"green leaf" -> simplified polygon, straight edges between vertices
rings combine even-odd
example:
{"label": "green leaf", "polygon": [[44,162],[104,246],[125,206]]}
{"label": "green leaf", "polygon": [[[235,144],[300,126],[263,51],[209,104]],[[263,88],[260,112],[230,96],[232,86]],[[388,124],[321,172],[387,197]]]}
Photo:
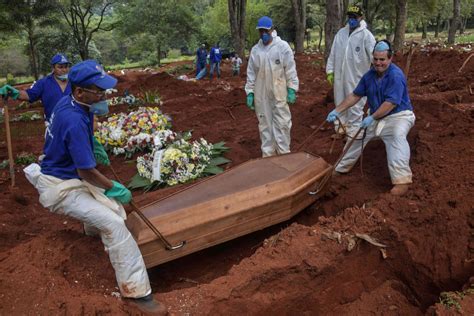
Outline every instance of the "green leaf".
{"label": "green leaf", "polygon": [[138,173],[134,175],[131,180],[127,186],[130,189],[139,189],[144,188],[153,183],[148,179],[141,176]]}
{"label": "green leaf", "polygon": [[224,146],[225,144],[225,142],[223,141],[216,143],[212,145],[213,147],[213,149],[218,150],[222,150],[222,149],[226,150],[230,149],[228,147]]}
{"label": "green leaf", "polygon": [[225,164],[230,162],[232,161],[228,159],[223,157],[217,157],[210,160],[209,165],[217,166],[220,165]]}
{"label": "green leaf", "polygon": [[203,173],[208,174],[210,174],[215,175],[223,172],[224,170],[221,168],[216,166],[210,165],[209,165],[204,169]]}

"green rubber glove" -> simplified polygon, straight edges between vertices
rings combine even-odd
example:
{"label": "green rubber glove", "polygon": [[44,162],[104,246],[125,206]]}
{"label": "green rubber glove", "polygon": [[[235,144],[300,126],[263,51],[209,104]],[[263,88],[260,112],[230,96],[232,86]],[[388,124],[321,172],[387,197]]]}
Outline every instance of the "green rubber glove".
{"label": "green rubber glove", "polygon": [[108,197],[116,199],[118,201],[123,204],[129,203],[131,201],[132,195],[130,191],[124,186],[120,183],[113,180],[112,179],[113,186],[112,188],[105,191],[104,194]]}
{"label": "green rubber glove", "polygon": [[95,158],[97,162],[103,165],[108,166],[110,165],[110,161],[104,147],[103,146],[94,136],[93,139],[93,145],[94,143],[93,149]]}
{"label": "green rubber glove", "polygon": [[5,85],[0,88],[0,95],[4,96],[2,97],[10,96],[15,100],[19,97],[20,93],[17,89],[7,84],[8,85]]}
{"label": "green rubber glove", "polygon": [[328,73],[327,76],[327,80],[332,86],[334,83],[334,73],[332,72],[330,73]]}
{"label": "green rubber glove", "polygon": [[288,88],[287,91],[287,102],[290,104],[294,104],[296,101],[296,91],[293,89],[292,88]]}
{"label": "green rubber glove", "polygon": [[252,92],[247,95],[247,99],[246,103],[249,109],[253,111],[255,110],[254,103],[254,92],[253,94]]}

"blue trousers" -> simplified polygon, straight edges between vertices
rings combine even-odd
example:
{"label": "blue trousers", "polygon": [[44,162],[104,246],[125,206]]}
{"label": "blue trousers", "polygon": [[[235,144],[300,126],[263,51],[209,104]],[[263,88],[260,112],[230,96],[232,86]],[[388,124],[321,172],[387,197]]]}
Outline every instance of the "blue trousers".
{"label": "blue trousers", "polygon": [[198,61],[196,64],[196,75],[197,77],[199,73],[200,73],[202,69],[206,68],[206,62],[205,60],[203,61]]}
{"label": "blue trousers", "polygon": [[220,70],[220,62],[215,62],[217,63],[213,63],[211,64],[210,73],[210,79],[212,79],[214,72],[214,70],[217,70],[217,78],[220,78],[221,73]]}

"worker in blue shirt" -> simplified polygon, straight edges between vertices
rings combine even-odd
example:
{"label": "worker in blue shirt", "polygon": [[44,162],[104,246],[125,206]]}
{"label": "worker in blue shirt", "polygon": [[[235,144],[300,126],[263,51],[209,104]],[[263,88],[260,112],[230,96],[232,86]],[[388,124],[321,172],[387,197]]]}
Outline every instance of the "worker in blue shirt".
{"label": "worker in blue shirt", "polygon": [[196,53],[196,76],[198,76],[201,71],[206,68],[207,58],[207,51],[204,43],[203,45],[202,43],[201,47],[199,47]]}
{"label": "worker in blue shirt", "polygon": [[71,64],[64,54],[56,54],[51,60],[52,72],[48,75],[37,81],[27,90],[18,90],[8,85],[3,86],[0,90],[0,94],[4,95],[10,91],[11,96],[13,99],[17,99],[32,102],[39,100],[41,100],[44,110],[45,123],[49,120],[54,107],[60,99],[64,96],[71,94],[71,87],[68,81],[68,74]]}
{"label": "worker in blue shirt", "polygon": [[410,99],[408,94],[407,83],[404,73],[399,67],[392,63],[392,53],[391,45],[388,41],[382,40],[375,45],[373,53],[373,67],[362,78],[353,92],[338,105],[335,110],[331,111],[326,119],[333,123],[340,114],[358,102],[362,97],[367,96],[370,114],[363,119],[361,127],[366,129],[365,139],[359,139],[354,142],[335,169],[336,173],[348,173],[356,163],[362,152],[361,141],[365,145],[372,139],[376,137],[381,138],[385,144],[389,171],[393,186],[391,193],[395,195],[404,195],[412,182],[412,173],[409,165],[410,157],[410,149],[407,139],[407,135],[415,122],[415,117]]}
{"label": "worker in blue shirt", "polygon": [[93,131],[93,116],[107,113],[106,90],[115,87],[117,80],[106,73],[95,60],[87,60],[73,66],[69,73],[69,80],[72,86],[72,94],[61,99],[53,110],[48,127],[44,151],[45,155],[41,165],[33,164],[24,169],[26,177],[38,189],[41,204],[53,212],[70,216],[84,223],[84,230],[88,235],[99,234],[115,271],[117,282],[122,296],[145,312],[155,314],[166,312],[166,307],[153,299],[145,264],[136,242],[124,223],[126,215],[122,204],[130,202],[132,196],[130,191],[118,182],[110,180],[96,169],[96,160],[93,153],[94,142]]}
{"label": "worker in blue shirt", "polygon": [[217,44],[211,48],[210,55],[210,79],[212,80],[213,75],[215,70],[217,71],[217,78],[220,78],[221,73],[220,70],[220,63],[222,59],[221,51],[220,50],[219,43],[215,43]]}

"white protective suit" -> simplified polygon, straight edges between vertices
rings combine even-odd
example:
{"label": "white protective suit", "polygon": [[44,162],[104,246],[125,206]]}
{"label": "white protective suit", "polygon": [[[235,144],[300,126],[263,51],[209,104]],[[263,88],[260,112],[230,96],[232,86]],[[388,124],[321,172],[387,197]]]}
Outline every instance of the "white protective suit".
{"label": "white protective suit", "polygon": [[27,179],[33,184],[40,194],[40,203],[52,212],[69,216],[79,220],[84,223],[84,228],[87,235],[100,234],[102,240],[116,274],[116,279],[123,297],[134,298],[141,298],[151,293],[151,288],[143,258],[133,237],[125,225],[124,221],[126,214],[121,204],[103,194],[104,190],[79,179],[64,180],[48,175],[42,174],[40,166],[34,163],[24,169]]}
{"label": "white protective suit", "polygon": [[[372,60],[372,53],[376,42],[374,37],[368,29],[365,21],[361,19],[359,27],[349,34],[349,26],[347,25],[339,30],[336,35],[332,44],[331,51],[327,61],[326,69],[326,73],[334,73],[334,97],[335,105],[338,106],[349,94],[353,92],[362,77],[370,68]],[[366,102],[366,96],[355,105],[348,109],[339,116],[346,129],[349,136],[354,135],[357,131],[361,123],[363,116],[363,109]],[[336,132],[343,133],[343,129],[338,126],[338,121],[335,121]]]}
{"label": "white protective suit", "polygon": [[410,157],[410,148],[406,137],[415,122],[415,116],[413,112],[409,110],[405,110],[385,117],[379,120],[374,121],[371,125],[368,126],[365,139],[361,140],[359,139],[355,140],[346,154],[341,161],[336,167],[336,171],[342,173],[348,173],[360,157],[362,148],[362,140],[365,147],[369,141],[377,137],[382,139],[386,148],[388,166],[392,184],[408,184],[412,183],[412,173],[409,165]]}
{"label": "white protective suit", "polygon": [[287,103],[287,88],[291,88],[298,92],[299,85],[293,53],[288,43],[277,36],[275,30],[272,35],[273,39],[271,43],[265,46],[261,40],[252,48],[247,69],[247,81],[245,87],[246,94],[254,93],[254,100],[255,110],[259,123],[259,129],[261,141],[261,148],[263,157],[271,156],[277,154],[290,153],[290,131],[292,126],[290,109]]}

